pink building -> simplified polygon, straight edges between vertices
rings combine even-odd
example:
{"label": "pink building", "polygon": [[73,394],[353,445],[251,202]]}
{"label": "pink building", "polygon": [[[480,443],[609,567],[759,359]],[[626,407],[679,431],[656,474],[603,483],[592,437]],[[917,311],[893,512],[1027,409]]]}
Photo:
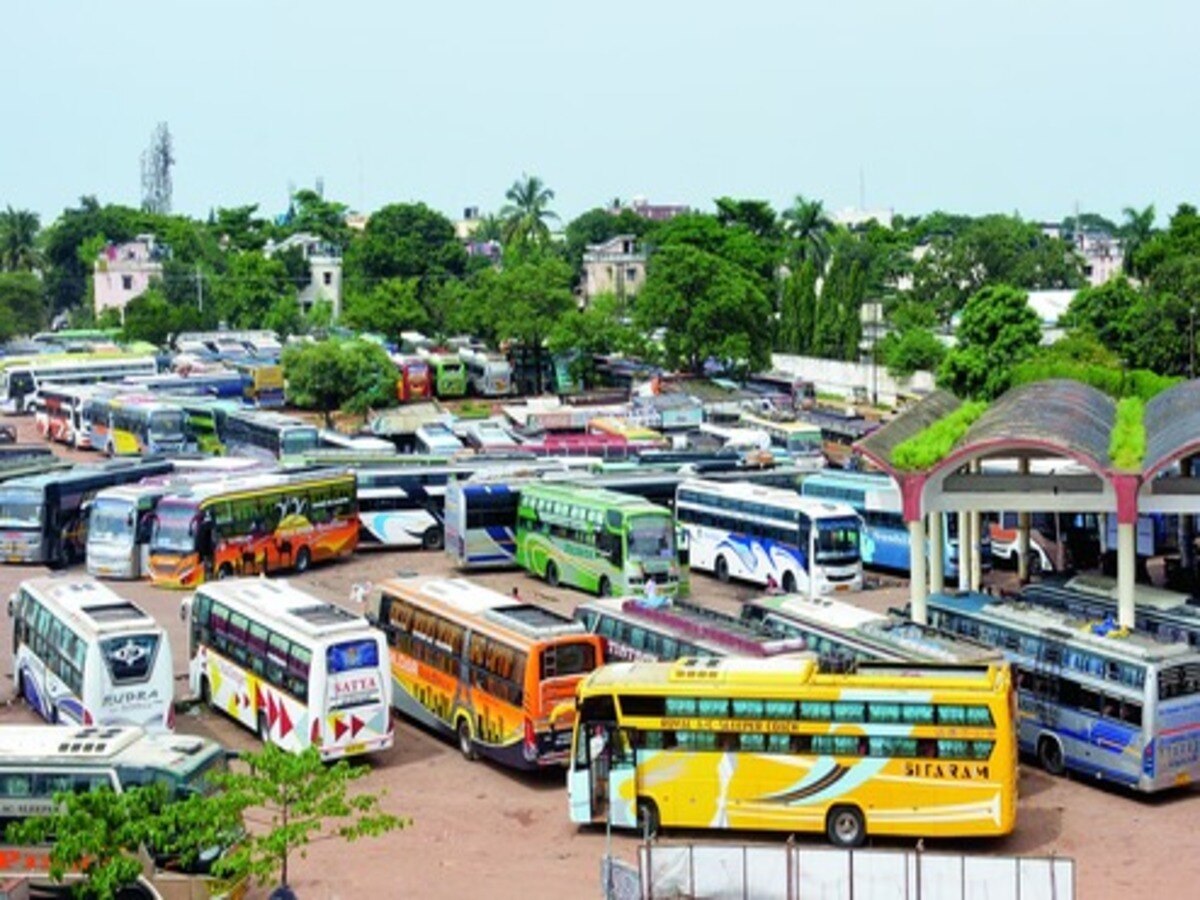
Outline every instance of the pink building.
{"label": "pink building", "polygon": [[118,245],[110,244],[101,252],[94,265],[94,307],[97,318],[106,309],[118,309],[123,319],[125,306],[132,300],[146,291],[152,278],[162,278],[162,261],[167,255],[166,248],[156,243],[152,235],[139,235],[134,241]]}

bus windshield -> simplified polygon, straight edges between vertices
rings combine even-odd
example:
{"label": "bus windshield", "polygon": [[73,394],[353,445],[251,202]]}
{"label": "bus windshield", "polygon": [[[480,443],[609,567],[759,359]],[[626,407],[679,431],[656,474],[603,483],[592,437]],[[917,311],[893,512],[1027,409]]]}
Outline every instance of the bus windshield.
{"label": "bus windshield", "polygon": [[156,437],[175,437],[181,435],[184,429],[184,418],[182,412],[176,411],[165,411],[152,414],[150,422],[150,434]]}
{"label": "bus windshield", "polygon": [[674,554],[674,530],[670,519],[664,516],[642,516],[633,516],[628,522],[628,552],[631,557],[650,558],[654,557],[671,558]]}
{"label": "bus windshield", "polygon": [[31,490],[30,489],[0,489],[0,527],[20,528],[27,527],[40,527],[42,519],[42,498],[40,492]]}
{"label": "bus windshield", "polygon": [[152,551],[194,552],[196,548],[195,508],[189,505],[183,506],[164,504],[159,507],[153,530],[151,541]]}
{"label": "bus windshield", "polygon": [[291,428],[284,431],[281,440],[281,451],[283,455],[293,455],[315,450],[319,443],[318,434],[316,428]]}
{"label": "bus windshield", "polygon": [[829,563],[853,563],[859,559],[859,525],[856,519],[828,519],[817,521],[815,557],[818,562]]}
{"label": "bus windshield", "polygon": [[91,509],[88,524],[88,538],[106,542],[127,542],[132,540],[134,529],[134,519],[132,507],[125,501],[100,499],[95,502]]}
{"label": "bus windshield", "polygon": [[543,676],[547,678],[583,675],[592,671],[597,665],[595,648],[592,643],[573,642],[554,644],[543,651],[541,660]]}

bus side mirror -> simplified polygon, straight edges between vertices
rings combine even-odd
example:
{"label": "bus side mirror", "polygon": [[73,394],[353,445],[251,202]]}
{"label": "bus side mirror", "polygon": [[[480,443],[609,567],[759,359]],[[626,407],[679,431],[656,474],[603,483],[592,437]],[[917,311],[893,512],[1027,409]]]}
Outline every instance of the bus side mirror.
{"label": "bus side mirror", "polygon": [[7,614],[9,618],[14,618],[15,616],[16,595],[14,594],[9,596],[6,604]]}

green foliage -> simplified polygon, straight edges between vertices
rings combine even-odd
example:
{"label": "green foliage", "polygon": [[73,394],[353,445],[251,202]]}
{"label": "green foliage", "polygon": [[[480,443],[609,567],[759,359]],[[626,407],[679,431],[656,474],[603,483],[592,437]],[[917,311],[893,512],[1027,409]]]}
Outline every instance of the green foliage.
{"label": "green foliage", "polygon": [[[110,307],[102,311],[99,317],[92,317],[92,324],[97,328],[104,329],[121,328],[123,323],[120,311]],[[71,320],[72,327],[77,327],[82,328],[87,326],[76,323],[74,316]],[[81,310],[86,310],[90,312],[92,308],[89,306],[80,307]]]}
{"label": "green foliage", "polygon": [[1144,422],[1145,404],[1141,398],[1132,396],[1121,399],[1117,404],[1114,424],[1110,438],[1109,455],[1117,469],[1127,471],[1137,471],[1140,467],[1146,450],[1146,431]]}
{"label": "green foliage", "polygon": [[206,309],[212,311],[231,328],[247,328],[260,326],[264,316],[282,297],[296,302],[296,287],[289,281],[286,267],[279,260],[250,252],[236,254],[230,257],[226,274],[213,282],[204,300]]}
{"label": "green foliage", "polygon": [[291,855],[316,840],[330,838],[353,841],[407,827],[409,820],[381,811],[379,794],[350,793],[351,784],[371,771],[365,766],[352,766],[344,760],[326,766],[315,747],[293,755],[267,743],[260,752],[244,756],[245,770],[232,771],[214,779],[220,788],[219,803],[228,810],[251,811],[266,817],[266,829],[252,829],[245,839],[219,860],[213,870],[235,882],[248,877],[263,885],[278,878],[281,885],[288,884],[288,866]]}
{"label": "green foliage", "polygon": [[958,345],[945,356],[937,380],[961,397],[994,399],[1010,387],[1012,367],[1032,355],[1041,340],[1041,324],[1035,312],[1028,306],[1026,293],[1006,285],[983,288],[969,300],[963,310],[957,333]]}
{"label": "green foliage", "polygon": [[318,342],[287,346],[282,356],[288,401],[299,408],[316,410],[323,413],[327,427],[332,425],[331,412],[342,407],[353,412],[363,412],[368,409],[390,406],[396,403],[396,369],[384,349],[378,345],[367,341],[346,341],[331,339]]}
{"label": "green foliage", "polygon": [[988,404],[982,401],[966,401],[952,412],[896,446],[891,453],[891,461],[897,468],[908,471],[919,471],[927,469],[946,457],[966,433],[969,428],[986,411]]}
{"label": "green foliage", "polygon": [[1147,401],[1178,382],[1177,377],[1161,376],[1145,369],[1127,370],[1085,362],[1068,360],[1052,357],[1029,360],[1015,367],[1012,372],[1012,385],[1017,385],[1053,379],[1070,379],[1087,384],[1116,399],[1132,397]]}
{"label": "green foliage", "polygon": [[285,293],[277,297],[266,312],[262,320],[263,327],[275,331],[282,340],[290,336],[305,331],[305,325],[304,316],[295,297]]}
{"label": "green foliage", "polygon": [[479,313],[482,320],[490,321],[492,333],[497,340],[508,339],[533,350],[539,383],[543,348],[556,323],[574,308],[575,299],[570,289],[571,271],[567,263],[557,258],[546,256],[532,256],[495,272],[484,273],[474,300],[477,307],[488,311]]}
{"label": "green foliage", "polygon": [[0,340],[7,340],[17,334],[33,334],[45,328],[47,321],[44,284],[31,272],[1,272],[0,277]]}
{"label": "green foliage", "polygon": [[771,332],[771,305],[758,280],[750,271],[715,254],[686,243],[664,246],[649,260],[646,286],[634,301],[634,318],[645,330],[664,329],[663,347],[667,364],[699,373],[707,360],[712,359],[740,368],[747,367],[752,371],[765,368],[769,363]]}
{"label": "green foliage", "polygon": [[353,293],[347,297],[341,319],[343,325],[362,331],[376,331],[395,341],[404,330],[424,331],[430,325],[430,319],[419,299],[419,280],[415,278],[402,279],[394,278],[377,283],[365,293]]}
{"label": "green foliage", "polygon": [[269,238],[269,222],[255,215],[258,209],[257,203],[231,208],[218,208],[213,214],[209,228],[220,244],[234,251],[261,251]]}
{"label": "green foliage", "polygon": [[781,353],[807,355],[811,352],[817,305],[817,271],[813,262],[805,261],[798,270],[791,273],[785,280],[782,287],[779,324],[775,347]]}
{"label": "green foliage", "polygon": [[304,317],[303,323],[305,331],[309,333],[326,331],[331,327],[334,321],[334,310],[333,305],[330,301],[323,299],[317,299],[312,305]]}
{"label": "green foliage", "polygon": [[825,212],[821,201],[809,200],[798,194],[792,205],[782,213],[783,230],[788,239],[788,257],[797,268],[808,262],[818,272],[823,272],[830,253],[830,237],[834,230],[834,225]]}
{"label": "green foliage", "polygon": [[907,377],[918,371],[936,371],[947,351],[942,342],[929,330],[924,328],[914,327],[906,330],[889,334],[879,341],[876,348],[877,359],[885,365],[889,373],[896,377]]}
{"label": "green foliage", "polygon": [[41,256],[38,250],[37,241],[40,226],[38,214],[29,210],[16,210],[8,205],[0,214],[0,271],[31,271],[41,264]]}
{"label": "green foliage", "polygon": [[547,339],[548,349],[557,354],[574,354],[575,360],[573,375],[574,379],[587,385],[592,383],[595,377],[594,358],[597,354],[623,353],[638,357],[642,356],[645,350],[640,333],[629,318],[628,303],[612,294],[596,296],[587,307],[581,310],[569,310],[559,318]]}
{"label": "green foliage", "polygon": [[230,845],[242,835],[241,811],[211,797],[195,794],[184,800],[171,797],[165,785],[158,783],[131,788],[118,794],[106,788],[85,793],[65,792],[55,796],[56,812],[10,824],[5,835],[10,843],[37,844],[53,842],[50,851],[50,878],[60,883],[69,872],[80,872],[85,878],[72,884],[72,892],[79,897],[109,900],[137,881],[143,870],[138,854],[150,850],[162,861],[173,860],[185,868],[192,867],[205,851]]}
{"label": "green foliage", "polygon": [[[94,196],[81,197],[78,208],[67,208],[44,233],[43,257],[49,267],[46,284],[51,310],[55,312],[76,307],[85,299],[96,255],[108,241],[117,243],[129,240],[138,234],[143,215],[139,210],[112,205],[102,206]],[[80,250],[87,243],[89,253],[81,254]]]}
{"label": "green foliage", "polygon": [[778,241],[782,235],[781,224],[769,202],[761,200],[739,199],[728,197],[716,198],[716,217],[719,223],[726,227],[740,224],[759,238],[771,242]]}
{"label": "green foliage", "polygon": [[378,282],[388,279],[418,279],[418,298],[424,305],[444,279],[463,277],[467,263],[466,251],[456,237],[453,224],[445,216],[421,203],[389,204],[372,215],[361,237],[351,243],[344,257],[346,281],[351,293],[365,294]]}
{"label": "green foliage", "polygon": [[549,243],[550,235],[549,221],[557,221],[559,216],[549,209],[549,204],[555,197],[554,191],[548,188],[540,177],[524,175],[512,184],[505,195],[509,202],[499,211],[503,222],[503,239],[506,249],[510,247],[516,249],[544,247]]}
{"label": "green foliage", "polygon": [[1059,321],[1060,326],[1066,328],[1084,329],[1095,335],[1100,342],[1120,354],[1131,338],[1131,318],[1136,311],[1140,298],[1138,290],[1122,275],[1096,287],[1090,287],[1080,290],[1072,300],[1066,312]]}
{"label": "green foliage", "polygon": [[351,232],[345,221],[347,210],[346,204],[327,200],[317,192],[310,189],[301,189],[293,195],[284,230],[287,234],[296,233],[311,233],[342,248],[350,242]]}
{"label": "green foliage", "polygon": [[1044,289],[1076,287],[1083,283],[1080,262],[1070,246],[1061,240],[1045,236],[1038,226],[1010,216],[992,215],[973,220],[953,236],[934,237],[930,242],[928,252],[914,265],[914,299],[935,305],[943,322],[948,322],[967,300],[985,286],[1004,284],[1027,289]]}
{"label": "green foliage", "polygon": [[648,246],[660,251],[673,246],[688,246],[719,258],[744,270],[747,275],[756,279],[760,290],[767,294],[773,282],[778,262],[778,253],[771,243],[762,240],[744,224],[737,222],[723,225],[716,216],[698,213],[687,213],[656,224],[646,235],[645,241]]}

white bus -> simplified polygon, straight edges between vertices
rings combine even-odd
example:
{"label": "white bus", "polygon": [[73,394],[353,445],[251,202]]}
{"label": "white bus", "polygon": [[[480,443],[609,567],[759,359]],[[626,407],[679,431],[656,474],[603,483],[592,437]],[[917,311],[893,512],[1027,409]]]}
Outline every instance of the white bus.
{"label": "white bus", "polygon": [[718,482],[695,479],[683,482],[677,490],[675,511],[678,522],[688,533],[691,569],[713,572],[722,582],[734,578],[766,586],[772,581],[786,593],[803,593],[815,596],[862,589],[862,563],[859,544],[861,521],[848,505],[801,497],[792,490],[761,486],[745,482]]}
{"label": "white bus", "polygon": [[68,722],[85,725],[137,725],[154,731],[174,728],[174,679],[172,655],[165,630],[143,610],[92,579],[43,577],[23,581],[9,602],[9,613],[13,620],[13,669],[17,693],[41,716],[52,723]]}
{"label": "white bus", "polygon": [[453,456],[464,452],[464,444],[454,433],[450,426],[442,422],[429,422],[419,426],[416,430],[415,437],[418,452],[439,456]]}
{"label": "white bus", "polygon": [[742,426],[764,431],[770,438],[772,445],[786,452],[792,460],[793,464],[806,470],[815,471],[825,468],[826,460],[823,452],[822,433],[821,428],[815,424],[795,420],[779,421],[754,414],[750,412],[742,412],[740,419]]}
{"label": "white bus", "polygon": [[142,356],[78,354],[77,360],[63,354],[46,354],[44,361],[35,357],[4,367],[0,377],[0,404],[16,412],[24,412],[28,404],[27,399],[45,384],[86,384],[121,381],[127,377],[153,375],[158,371],[154,356]]}
{"label": "white bus", "polygon": [[217,742],[199,736],[149,733],[141,728],[105,726],[59,727],[40,725],[0,725],[0,823],[4,824],[55,812],[54,795],[64,792],[88,792],[104,788],[117,792],[154,783],[166,783],[176,798],[182,799],[192,793],[209,791],[208,776],[225,771],[226,753]]}
{"label": "white bus", "polygon": [[459,356],[465,366],[470,390],[480,396],[491,397],[507,395],[512,392],[512,366],[506,358],[479,351],[464,348],[459,351]]}
{"label": "white bus", "polygon": [[299,418],[275,412],[241,411],[229,413],[225,418],[223,440],[229,454],[255,457],[268,461],[315,450],[320,445],[319,432],[317,427]]}
{"label": "white bus", "polygon": [[395,738],[390,716],[392,685],[384,636],[362,617],[302,592],[280,579],[248,578],[205,584],[183,603],[182,613],[189,626],[189,688],[206,705],[213,706],[259,734],[260,739],[295,753],[315,745],[326,760],[389,749]]}

